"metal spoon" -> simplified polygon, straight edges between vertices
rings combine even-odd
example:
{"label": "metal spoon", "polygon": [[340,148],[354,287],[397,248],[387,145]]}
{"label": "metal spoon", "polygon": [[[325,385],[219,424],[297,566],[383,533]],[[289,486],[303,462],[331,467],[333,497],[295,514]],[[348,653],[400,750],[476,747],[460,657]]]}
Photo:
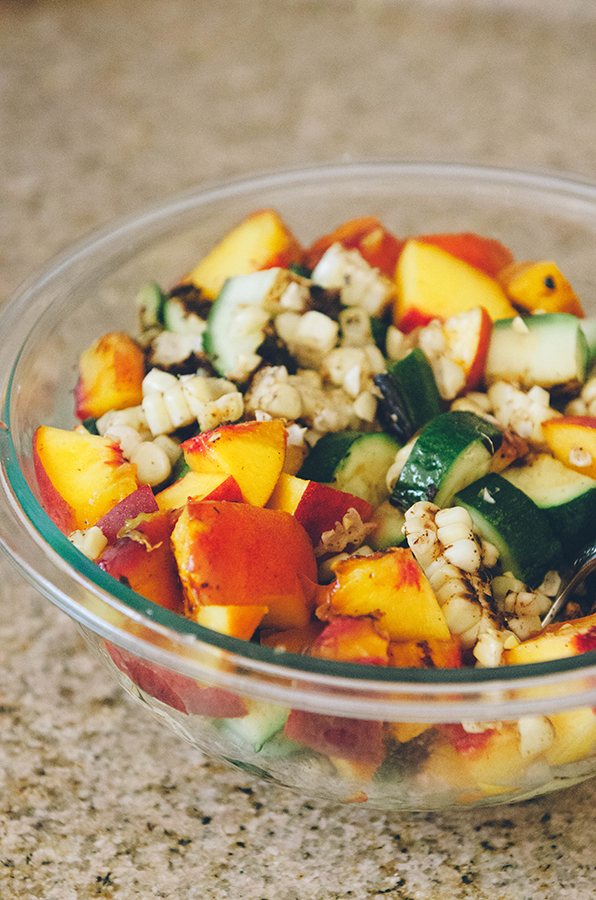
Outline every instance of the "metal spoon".
{"label": "metal spoon", "polygon": [[542,624],[543,628],[552,622],[558,613],[563,607],[573,592],[585,579],[592,571],[596,570],[596,539],[580,551],[571,568],[574,573],[570,580],[566,584],[555,598],[551,607],[542,620]]}

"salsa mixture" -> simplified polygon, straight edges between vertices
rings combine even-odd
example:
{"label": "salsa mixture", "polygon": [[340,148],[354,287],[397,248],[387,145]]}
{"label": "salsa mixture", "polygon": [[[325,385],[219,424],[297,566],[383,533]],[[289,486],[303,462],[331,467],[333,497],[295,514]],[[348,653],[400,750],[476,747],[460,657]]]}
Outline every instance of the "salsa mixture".
{"label": "salsa mixture", "polygon": [[[596,648],[596,621],[588,591],[568,602],[555,624],[541,625],[580,548],[596,536],[596,323],[587,317],[568,280],[551,260],[517,260],[501,242],[469,232],[396,237],[374,216],[353,219],[303,248],[276,211],[264,208],[249,215],[171,288],[145,283],[136,298],[140,333],[107,332],[83,352],[73,399],[79,424],[71,431],[42,425],[34,435],[33,454],[41,501],[54,522],[86,556],[140,595],[208,628],[285,651],[328,660],[388,667],[494,667],[552,659]],[[326,757],[345,777],[366,782],[393,764],[476,796],[518,789],[520,774],[539,761],[554,767],[584,759],[596,746],[596,715],[589,709],[505,723],[416,724],[363,722],[256,704],[221,691],[188,697],[171,672],[160,694],[130,653],[108,644],[112,661],[142,689],[184,713],[212,717],[260,750],[271,740]]]}

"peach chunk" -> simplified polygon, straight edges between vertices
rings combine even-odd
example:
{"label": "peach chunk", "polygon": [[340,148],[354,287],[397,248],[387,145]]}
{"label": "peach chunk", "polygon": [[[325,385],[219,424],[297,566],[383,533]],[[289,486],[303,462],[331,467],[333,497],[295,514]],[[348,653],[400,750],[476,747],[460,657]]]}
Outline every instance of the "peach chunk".
{"label": "peach chunk", "polygon": [[320,621],[314,619],[306,625],[281,631],[275,631],[261,632],[260,641],[262,645],[274,648],[280,652],[282,651],[299,654],[305,654],[311,647],[326,626]]}
{"label": "peach chunk", "polygon": [[191,471],[168,487],[159,492],[155,497],[158,507],[163,510],[181,508],[191,499],[227,500],[239,502],[243,499],[239,486],[233,477],[224,473],[200,473]]}
{"label": "peach chunk", "polygon": [[250,640],[268,610],[268,606],[249,606],[225,605],[219,606],[213,605],[211,606],[200,606],[195,608],[194,620],[200,625],[223,634],[246,640]]}
{"label": "peach chunk", "polygon": [[368,764],[378,767],[386,756],[383,738],[383,726],[381,722],[353,719],[298,710],[291,710],[284,728],[285,736],[311,749],[335,759],[344,759],[355,763]]}
{"label": "peach chunk", "polygon": [[139,657],[106,640],[105,648],[115,666],[145,693],[186,715],[198,715],[216,718],[234,718],[243,717],[248,713],[243,700],[238,696],[218,687],[204,686],[191,679]]}
{"label": "peach chunk", "polygon": [[579,299],[573,290],[569,282],[554,262],[546,260],[538,261],[522,261],[510,264],[499,274],[499,280],[512,302],[526,312],[557,312],[570,313],[582,319],[585,315]]}
{"label": "peach chunk", "polygon": [[356,249],[371,267],[377,268],[388,277],[393,277],[398,258],[405,241],[398,239],[384,227],[376,216],[362,216],[345,222],[333,231],[320,237],[305,251],[303,262],[308,268],[313,269],[326,251],[335,243],[339,243],[346,249]]}
{"label": "peach chunk", "polygon": [[333,565],[336,578],[321,595],[325,598],[316,611],[320,619],[330,620],[338,616],[372,616],[376,621],[377,627],[388,634],[391,640],[398,641],[434,639],[448,641],[451,637],[445,618],[430,585],[410,550],[406,548],[392,548],[386,551],[360,557],[354,556],[341,560]]}
{"label": "peach chunk", "polygon": [[181,513],[172,535],[172,542],[185,594],[186,615],[196,619],[197,607],[213,605],[267,606],[270,610],[263,618],[263,627],[284,629],[307,625],[315,600],[317,568],[311,542],[302,527],[289,513],[225,501],[190,501]]}
{"label": "peach chunk", "polygon": [[369,617],[338,617],[330,622],[313,644],[310,655],[317,658],[346,662],[386,666],[388,662],[388,638],[380,634],[375,627],[373,619]]}
{"label": "peach chunk", "polygon": [[470,232],[458,232],[456,233],[444,233],[417,235],[416,240],[424,243],[433,244],[491,277],[496,278],[503,269],[513,262],[513,255],[509,249],[496,239],[486,237]]}
{"label": "peach chunk", "polygon": [[550,419],[542,423],[543,437],[554,456],[570,468],[585,475],[596,479],[596,417],[584,416],[570,416]]}
{"label": "peach chunk", "polygon": [[175,558],[170,545],[170,539],[174,523],[171,516],[163,512],[160,511],[129,520],[115,542],[107,547],[98,562],[101,568],[145,598],[167,609],[183,615],[184,605],[181,585]]}
{"label": "peach chunk", "polygon": [[98,418],[110,410],[117,410],[139,405],[142,401],[142,383],[145,373],[143,350],[124,332],[111,332],[102,336],[81,354],[79,365],[80,376],[74,391],[76,416],[81,419],[89,417]]}
{"label": "peach chunk", "polygon": [[225,280],[230,277],[275,267],[287,268],[291,263],[300,260],[302,252],[300,245],[288,227],[273,209],[262,209],[254,212],[235,227],[210,251],[184,279],[198,287],[206,298],[213,299],[217,296]]}
{"label": "peach chunk", "polygon": [[582,618],[548,625],[537,637],[526,640],[504,652],[504,662],[511,665],[534,663],[573,656],[585,652],[596,649],[596,613]]}
{"label": "peach chunk", "polygon": [[239,485],[244,501],[254,506],[264,506],[270,497],[282,471],[287,439],[287,434],[282,420],[252,421],[231,425],[225,425],[211,431],[204,432],[184,442],[182,447],[186,461],[191,470],[200,473],[224,473],[232,476]]}
{"label": "peach chunk", "polygon": [[282,473],[267,504],[268,508],[284,510],[294,515],[307,532],[314,546],[318,545],[324,532],[333,530],[337,523],[341,521],[350,508],[355,509],[363,521],[370,520],[374,508],[366,501],[348,493],[337,490],[324,484]]}
{"label": "peach chunk", "polygon": [[397,298],[394,309],[394,322],[398,327],[405,316],[411,317],[414,310],[423,320],[434,317],[445,319],[479,306],[485,307],[492,320],[515,317],[516,312],[498,282],[483,272],[435,245],[415,240],[408,240],[402,252],[396,268]]}
{"label": "peach chunk", "polygon": [[389,662],[390,666],[405,668],[458,668],[462,666],[460,641],[455,637],[448,640],[430,640],[391,642],[388,648]]}
{"label": "peach chunk", "polygon": [[35,471],[43,507],[58,527],[66,533],[92,526],[120,501],[137,489],[136,466],[125,461],[119,446],[106,438],[77,431],[70,431],[48,426],[40,426],[35,432],[33,440],[33,456]]}

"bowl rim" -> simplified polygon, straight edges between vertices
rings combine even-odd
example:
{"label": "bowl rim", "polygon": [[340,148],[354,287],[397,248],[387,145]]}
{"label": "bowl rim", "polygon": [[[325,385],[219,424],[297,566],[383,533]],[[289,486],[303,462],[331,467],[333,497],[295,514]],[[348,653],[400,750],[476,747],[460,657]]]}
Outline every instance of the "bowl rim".
{"label": "bowl rim", "polygon": [[42,289],[71,267],[83,263],[131,235],[159,229],[163,223],[227,198],[253,194],[260,190],[309,183],[324,183],[348,176],[360,178],[396,175],[455,179],[469,184],[474,181],[511,188],[518,185],[588,203],[596,223],[596,181],[570,174],[460,163],[380,159],[323,163],[306,167],[292,167],[239,176],[199,185],[117,219],[84,237],[33,273],[7,301],[0,315],[0,334],[24,335],[24,340],[0,341],[0,388],[2,400],[0,412],[0,512],[4,509],[4,521],[0,516],[0,548],[26,579],[79,623],[140,655],[185,671],[192,671],[175,653],[145,642],[139,647],[139,639],[113,626],[79,605],[41,573],[15,546],[15,535],[28,538],[28,548],[36,547],[53,569],[61,571],[105,603],[157,633],[167,636],[174,647],[189,647],[197,642],[217,652],[223,651],[246,669],[272,676],[296,677],[312,681],[324,680],[329,687],[366,689],[386,691],[400,684],[424,693],[477,693],[483,685],[521,688],[543,683],[571,681],[580,673],[596,677],[596,650],[566,658],[497,668],[427,669],[386,668],[321,660],[289,653],[280,654],[269,647],[219,634],[152,603],[116,581],[76,550],[45,513],[28,484],[20,467],[11,431],[12,386],[25,339],[45,308]]}

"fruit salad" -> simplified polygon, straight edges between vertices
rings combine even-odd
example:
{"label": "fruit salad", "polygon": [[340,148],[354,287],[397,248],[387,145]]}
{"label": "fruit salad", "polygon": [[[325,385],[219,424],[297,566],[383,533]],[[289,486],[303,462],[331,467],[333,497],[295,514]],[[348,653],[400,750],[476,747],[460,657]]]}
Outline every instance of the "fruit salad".
{"label": "fruit salad", "polygon": [[[70,431],[43,424],[35,432],[32,449],[40,498],[47,513],[83,554],[145,598],[214,631],[293,654],[376,667],[423,668],[497,667],[560,658],[596,648],[596,621],[589,592],[571,599],[554,625],[541,625],[581,546],[596,538],[596,320],[587,319],[569,281],[552,260],[518,260],[499,240],[471,233],[394,235],[373,215],[348,221],[304,247],[276,211],[263,208],[246,217],[173,286],[144,283],[136,296],[139,332],[101,334],[81,355],[73,403],[78,424]],[[281,708],[199,685],[106,643],[113,664],[145,694],[186,716],[200,716],[264,756],[305,752],[359,785],[398,778],[412,786],[433,782],[465,802],[522,790],[532,766],[558,767],[581,761],[596,749],[596,715],[591,708],[510,722],[429,724],[368,722]]]}

